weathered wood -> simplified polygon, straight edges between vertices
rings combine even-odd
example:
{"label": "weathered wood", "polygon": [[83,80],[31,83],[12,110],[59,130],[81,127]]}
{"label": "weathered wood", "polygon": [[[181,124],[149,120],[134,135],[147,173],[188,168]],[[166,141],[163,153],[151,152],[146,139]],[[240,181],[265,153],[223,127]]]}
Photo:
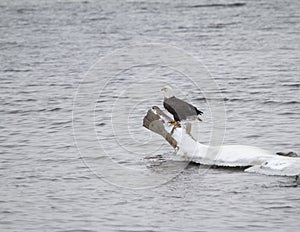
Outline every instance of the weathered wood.
{"label": "weathered wood", "polygon": [[143,126],[148,129],[160,135],[165,138],[170,145],[174,148],[178,147],[177,146],[177,142],[172,136],[172,135],[165,130],[164,123],[168,123],[168,122],[173,120],[161,110],[160,109],[159,107],[155,106],[153,106],[152,109],[149,109],[146,115],[143,120]]}

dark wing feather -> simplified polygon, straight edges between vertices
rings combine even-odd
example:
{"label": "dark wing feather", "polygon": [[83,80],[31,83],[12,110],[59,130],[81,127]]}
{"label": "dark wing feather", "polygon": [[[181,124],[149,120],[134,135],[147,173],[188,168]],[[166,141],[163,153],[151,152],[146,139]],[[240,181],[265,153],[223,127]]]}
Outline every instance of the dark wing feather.
{"label": "dark wing feather", "polygon": [[164,100],[163,105],[166,110],[167,108],[167,111],[173,115],[175,121],[180,121],[179,115],[177,114],[176,110],[169,101],[166,101],[169,99],[165,99],[167,100]]}
{"label": "dark wing feather", "polygon": [[195,109],[197,113],[197,115],[202,115],[203,113],[203,112],[199,110],[195,107]]}
{"label": "dark wing feather", "polygon": [[164,100],[164,106],[167,110],[169,112],[173,115],[175,120],[178,121],[185,120],[189,116],[203,115],[203,112],[197,109],[197,108],[190,104],[182,100],[175,97],[171,97]]}

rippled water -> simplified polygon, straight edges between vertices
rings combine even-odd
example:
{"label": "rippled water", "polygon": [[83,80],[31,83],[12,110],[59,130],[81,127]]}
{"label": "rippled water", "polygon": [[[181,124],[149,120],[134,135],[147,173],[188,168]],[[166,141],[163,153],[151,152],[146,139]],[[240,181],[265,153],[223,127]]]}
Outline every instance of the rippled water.
{"label": "rippled water", "polygon": [[[1,231],[239,231],[298,231],[300,208],[299,188],[295,186],[291,178],[258,175],[246,173],[238,169],[209,169],[186,163],[177,158],[168,144],[142,127],[142,120],[148,108],[155,104],[161,106],[160,86],[168,84],[176,87],[178,96],[191,101],[205,112],[206,122],[201,127],[200,141],[209,143],[212,124],[210,109],[205,94],[207,87],[204,77],[213,77],[219,86],[215,91],[216,96],[221,92],[226,111],[224,139],[224,144],[242,144],[258,146],[273,152],[284,151],[300,152],[299,35],[299,1],[247,1],[243,2],[207,1],[95,1],[39,1],[35,0],[21,1],[12,0],[0,2],[1,89],[0,94],[1,110],[0,119],[0,177],[0,227]],[[113,60],[106,66],[92,66],[100,58],[120,48],[150,43],[179,48],[200,60],[210,70],[192,78],[197,86],[186,79],[184,74],[165,66],[158,66],[160,55],[152,56],[157,65],[144,65],[142,60],[158,50],[141,55],[141,65],[120,70],[119,59]],[[92,87],[90,91],[96,99],[93,117],[84,108],[91,99],[83,97],[90,92],[78,92],[81,86]],[[72,112],[75,108],[74,124],[83,126],[93,118],[94,132],[75,129],[75,140],[72,124]],[[93,146],[97,137],[102,147]],[[183,62],[180,57],[173,57],[175,61]],[[126,62],[127,54],[121,57]],[[133,170],[130,176],[126,170]],[[97,79],[95,74],[103,75]]]}

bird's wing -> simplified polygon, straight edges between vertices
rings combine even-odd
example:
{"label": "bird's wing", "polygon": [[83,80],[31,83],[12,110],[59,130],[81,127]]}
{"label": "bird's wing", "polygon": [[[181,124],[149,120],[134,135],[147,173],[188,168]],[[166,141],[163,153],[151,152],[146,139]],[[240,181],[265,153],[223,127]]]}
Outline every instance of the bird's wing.
{"label": "bird's wing", "polygon": [[168,101],[168,99],[165,99],[163,103],[164,108],[168,110],[167,111],[173,115],[174,116],[174,120],[179,121],[180,121],[179,115],[178,114],[174,106],[175,105],[171,103],[173,102]]}
{"label": "bird's wing", "polygon": [[[200,114],[201,116],[202,112],[192,105],[182,100],[175,97],[170,97],[172,98],[165,99],[164,102],[164,107],[172,114],[176,113],[179,119],[186,119],[187,116],[197,115]],[[174,117],[175,119],[175,116]]]}

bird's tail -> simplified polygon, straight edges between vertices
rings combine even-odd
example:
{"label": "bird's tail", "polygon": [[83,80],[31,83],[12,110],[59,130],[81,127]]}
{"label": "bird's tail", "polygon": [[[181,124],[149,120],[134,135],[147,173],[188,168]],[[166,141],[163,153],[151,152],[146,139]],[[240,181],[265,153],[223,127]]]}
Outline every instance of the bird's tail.
{"label": "bird's tail", "polygon": [[197,118],[199,121],[203,121],[202,115],[204,113],[196,108],[195,109],[197,114]]}
{"label": "bird's tail", "polygon": [[202,121],[203,121],[202,115],[200,114],[197,115],[197,120]]}
{"label": "bird's tail", "polygon": [[198,116],[199,114],[202,115],[204,113],[196,108],[195,109]]}

